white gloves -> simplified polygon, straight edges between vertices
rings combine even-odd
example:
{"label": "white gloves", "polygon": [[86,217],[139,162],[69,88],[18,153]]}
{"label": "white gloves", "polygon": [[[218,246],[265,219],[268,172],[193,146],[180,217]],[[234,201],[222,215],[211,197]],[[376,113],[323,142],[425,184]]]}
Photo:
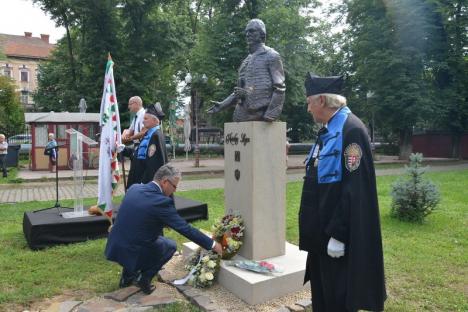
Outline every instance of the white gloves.
{"label": "white gloves", "polygon": [[327,248],[327,252],[330,257],[337,258],[344,256],[345,252],[345,244],[331,237],[328,244]]}

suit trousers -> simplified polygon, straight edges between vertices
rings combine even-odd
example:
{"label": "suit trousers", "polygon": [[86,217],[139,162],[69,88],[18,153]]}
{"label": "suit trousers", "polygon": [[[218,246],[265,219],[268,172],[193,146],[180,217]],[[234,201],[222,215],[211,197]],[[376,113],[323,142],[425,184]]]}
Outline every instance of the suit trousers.
{"label": "suit trousers", "polygon": [[141,273],[142,278],[151,281],[153,278],[159,271],[163,266],[165,264],[171,259],[177,249],[177,245],[174,241],[163,236],[159,236],[155,243],[158,255],[159,255],[158,260],[152,263],[146,263],[140,267]]}
{"label": "suit trousers", "polygon": [[307,262],[307,270],[309,270],[312,296],[312,307],[313,312],[352,312],[346,308],[347,278],[347,257],[333,258],[327,255],[320,255],[309,251]]}
{"label": "suit trousers", "polygon": [[6,162],[6,158],[7,154],[0,154],[0,169],[2,170],[3,176],[3,177],[7,177],[7,171]]}

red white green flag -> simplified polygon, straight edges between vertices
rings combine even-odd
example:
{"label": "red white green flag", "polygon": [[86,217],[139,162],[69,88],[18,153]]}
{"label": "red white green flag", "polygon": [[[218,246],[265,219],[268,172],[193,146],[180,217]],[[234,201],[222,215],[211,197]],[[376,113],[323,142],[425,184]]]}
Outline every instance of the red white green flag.
{"label": "red white green flag", "polygon": [[117,155],[122,147],[119,112],[117,100],[113,70],[113,62],[109,53],[105,76],[103,92],[100,111],[100,124],[101,128],[99,166],[98,189],[98,206],[112,221],[112,209],[113,211],[112,200],[113,194],[117,187],[120,179],[120,173]]}

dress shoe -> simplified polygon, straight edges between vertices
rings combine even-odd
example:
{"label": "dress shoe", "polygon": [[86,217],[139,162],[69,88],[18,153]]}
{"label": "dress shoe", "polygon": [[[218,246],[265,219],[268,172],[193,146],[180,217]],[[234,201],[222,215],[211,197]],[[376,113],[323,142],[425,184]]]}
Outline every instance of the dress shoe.
{"label": "dress shoe", "polygon": [[134,282],[136,278],[136,274],[130,274],[124,271],[123,269],[119,283],[119,288],[123,288],[131,286]]}
{"label": "dress shoe", "polygon": [[124,278],[122,275],[119,282],[119,288],[123,288],[128,287],[132,285],[134,281],[134,278],[128,278],[130,279]]}
{"label": "dress shoe", "polygon": [[144,293],[148,295],[152,293],[155,289],[156,287],[153,285],[152,285],[150,280],[145,278],[142,278],[140,275],[140,278],[136,281],[135,285],[140,288],[140,290]]}

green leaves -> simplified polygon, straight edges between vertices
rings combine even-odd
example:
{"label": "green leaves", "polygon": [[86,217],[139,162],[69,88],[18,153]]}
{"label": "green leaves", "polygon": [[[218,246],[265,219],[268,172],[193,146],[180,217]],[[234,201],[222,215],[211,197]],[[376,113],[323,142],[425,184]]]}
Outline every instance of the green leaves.
{"label": "green leaves", "polygon": [[10,78],[0,75],[0,133],[4,134],[8,137],[10,131],[21,131],[24,127],[24,115],[23,108],[19,100],[19,96],[16,91],[15,92],[16,87],[14,83]]}

